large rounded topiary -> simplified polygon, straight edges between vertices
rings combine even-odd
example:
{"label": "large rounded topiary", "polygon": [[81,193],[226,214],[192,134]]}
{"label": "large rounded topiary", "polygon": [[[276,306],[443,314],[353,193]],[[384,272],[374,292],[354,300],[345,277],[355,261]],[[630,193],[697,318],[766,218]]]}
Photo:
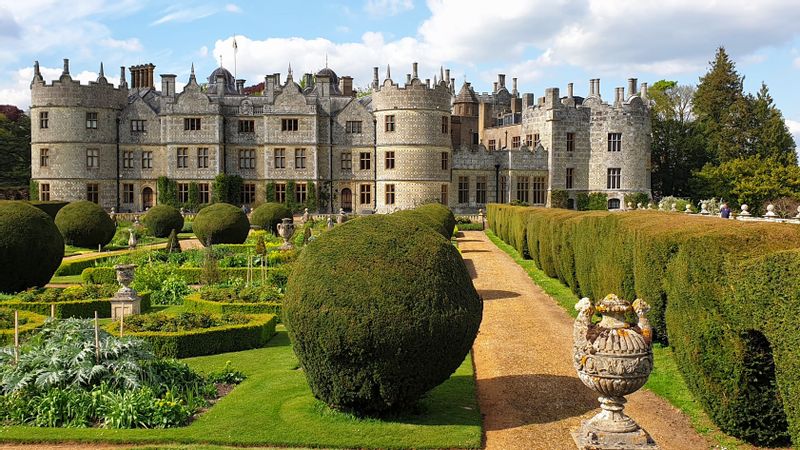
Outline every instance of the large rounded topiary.
{"label": "large rounded topiary", "polygon": [[249,222],[245,213],[239,208],[233,205],[225,203],[216,203],[200,210],[193,222],[193,231],[203,245],[208,245],[209,241],[213,244],[229,243],[232,244],[241,244],[246,240],[249,230]]}
{"label": "large rounded topiary", "polygon": [[60,264],[64,254],[64,241],[53,221],[47,214],[35,207],[22,202],[0,202],[0,258],[3,268],[0,272],[0,292],[13,293],[32,287],[46,285]]}
{"label": "large rounded topiary", "polygon": [[446,380],[461,364],[473,344],[482,316],[482,302],[473,286],[466,267],[456,248],[430,228],[405,218],[389,216],[372,216],[351,221],[324,234],[306,247],[296,262],[287,286],[282,313],[294,346],[314,395],[332,407],[364,413],[373,413],[412,404],[426,392]]}
{"label": "large rounded topiary", "polygon": [[438,203],[429,203],[413,209],[400,211],[394,214],[411,219],[432,228],[441,234],[447,239],[450,239],[456,225],[456,220],[451,210],[447,207]]}
{"label": "large rounded topiary", "polygon": [[256,208],[251,215],[251,223],[260,227],[265,230],[271,231],[275,235],[277,232],[277,224],[281,222],[283,218],[292,218],[292,213],[286,206],[280,203],[264,203]]}
{"label": "large rounded topiary", "polygon": [[184,223],[184,219],[179,210],[169,205],[161,204],[153,207],[144,215],[143,220],[145,226],[153,236],[160,237],[166,237],[170,235],[171,231],[181,232]]}
{"label": "large rounded topiary", "polygon": [[94,248],[108,244],[114,236],[116,229],[114,222],[102,208],[93,202],[83,200],[70,203],[60,209],[55,219],[55,223],[64,238],[64,241],[68,244],[80,247]]}

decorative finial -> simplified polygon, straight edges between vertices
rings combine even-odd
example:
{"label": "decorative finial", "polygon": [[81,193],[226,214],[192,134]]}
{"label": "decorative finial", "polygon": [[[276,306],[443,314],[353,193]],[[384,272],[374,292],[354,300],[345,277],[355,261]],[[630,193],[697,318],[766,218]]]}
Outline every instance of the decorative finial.
{"label": "decorative finial", "polygon": [[[439,79],[443,81],[445,80],[444,71],[443,66],[440,66],[440,74]],[[435,82],[434,84],[436,84]]]}
{"label": "decorative finial", "polygon": [[389,79],[391,79],[390,66],[391,65],[387,64],[386,78]]}
{"label": "decorative finial", "polygon": [[325,67],[327,70],[328,66],[328,55],[326,51],[325,56]]}
{"label": "decorative finial", "polygon": [[433,82],[434,88],[438,83],[437,77],[435,74],[434,76]]}
{"label": "decorative finial", "polygon": [[[292,77],[293,72],[292,71],[291,64],[289,61],[288,68],[287,77]],[[327,63],[326,66],[327,68]]]}
{"label": "decorative finial", "polygon": [[100,63],[99,77],[103,78],[104,76],[104,69],[103,62]]}
{"label": "decorative finial", "polygon": [[192,61],[189,81],[191,84],[192,82],[196,83],[196,79],[194,65]]}
{"label": "decorative finial", "polygon": [[220,54],[219,56],[218,54],[219,60],[219,67],[223,67],[222,60],[222,54]]}
{"label": "decorative finial", "polygon": [[41,75],[40,70],[40,66],[38,60],[34,62],[34,74],[35,76],[39,76]]}

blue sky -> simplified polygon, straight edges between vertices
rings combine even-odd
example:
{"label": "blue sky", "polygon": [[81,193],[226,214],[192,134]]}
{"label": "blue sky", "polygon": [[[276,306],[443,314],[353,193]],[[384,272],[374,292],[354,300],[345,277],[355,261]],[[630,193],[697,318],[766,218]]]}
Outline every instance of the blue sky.
{"label": "blue sky", "polygon": [[478,91],[489,91],[498,72],[519,78],[519,90],[540,96],[548,86],[565,89],[567,82],[575,82],[575,95],[586,95],[589,78],[600,78],[603,97],[612,99],[615,86],[625,86],[628,77],[651,83],[663,78],[696,84],[720,44],[732,55],[749,91],[756,91],[762,81],[766,82],[797,140],[800,141],[800,91],[794,83],[800,76],[800,7],[795,0],[545,0],[494,1],[458,0],[362,0],[351,2],[305,0],[301,2],[269,1],[215,1],[84,0],[77,2],[46,0],[0,0],[0,104],[9,103],[25,108],[30,104],[29,86],[33,60],[39,60],[46,80],[58,78],[64,57],[70,58],[72,75],[83,80],[95,80],[101,60],[107,76],[116,85],[120,67],[150,62],[156,65],[156,73],[175,73],[183,84],[194,62],[198,78],[205,78],[219,63],[234,71],[233,36],[237,36],[236,73],[251,85],[263,80],[264,74],[281,72],[283,79],[290,62],[296,74],[317,71],[327,63],[340,75],[352,75],[358,88],[370,84],[373,66],[379,66],[382,79],[387,64],[391,64],[394,81],[402,80],[414,61],[420,62],[420,78],[438,76],[440,65],[449,68],[459,87],[466,77]]}

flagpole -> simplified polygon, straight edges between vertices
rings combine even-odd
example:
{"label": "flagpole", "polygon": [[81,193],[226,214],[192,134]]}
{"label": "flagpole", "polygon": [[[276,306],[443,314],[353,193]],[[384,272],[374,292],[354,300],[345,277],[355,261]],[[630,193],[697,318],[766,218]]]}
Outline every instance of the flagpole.
{"label": "flagpole", "polygon": [[234,35],[233,39],[234,59],[234,79],[238,78],[237,77],[237,58],[238,46],[236,40],[236,35]]}

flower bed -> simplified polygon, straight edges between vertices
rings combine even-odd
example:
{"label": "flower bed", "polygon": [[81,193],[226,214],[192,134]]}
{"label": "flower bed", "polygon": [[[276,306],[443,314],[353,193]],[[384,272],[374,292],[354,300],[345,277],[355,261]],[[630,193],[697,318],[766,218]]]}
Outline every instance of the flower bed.
{"label": "flower bed", "polygon": [[[51,313],[51,305],[55,306],[55,318],[93,318],[95,310],[101,318],[111,317],[111,306],[110,299],[119,287],[115,285],[83,285],[64,288],[37,288],[24,291],[7,300],[0,300],[0,307],[19,310],[29,311],[49,317]],[[140,292],[141,302],[141,309],[144,313],[150,309],[150,292]]]}

